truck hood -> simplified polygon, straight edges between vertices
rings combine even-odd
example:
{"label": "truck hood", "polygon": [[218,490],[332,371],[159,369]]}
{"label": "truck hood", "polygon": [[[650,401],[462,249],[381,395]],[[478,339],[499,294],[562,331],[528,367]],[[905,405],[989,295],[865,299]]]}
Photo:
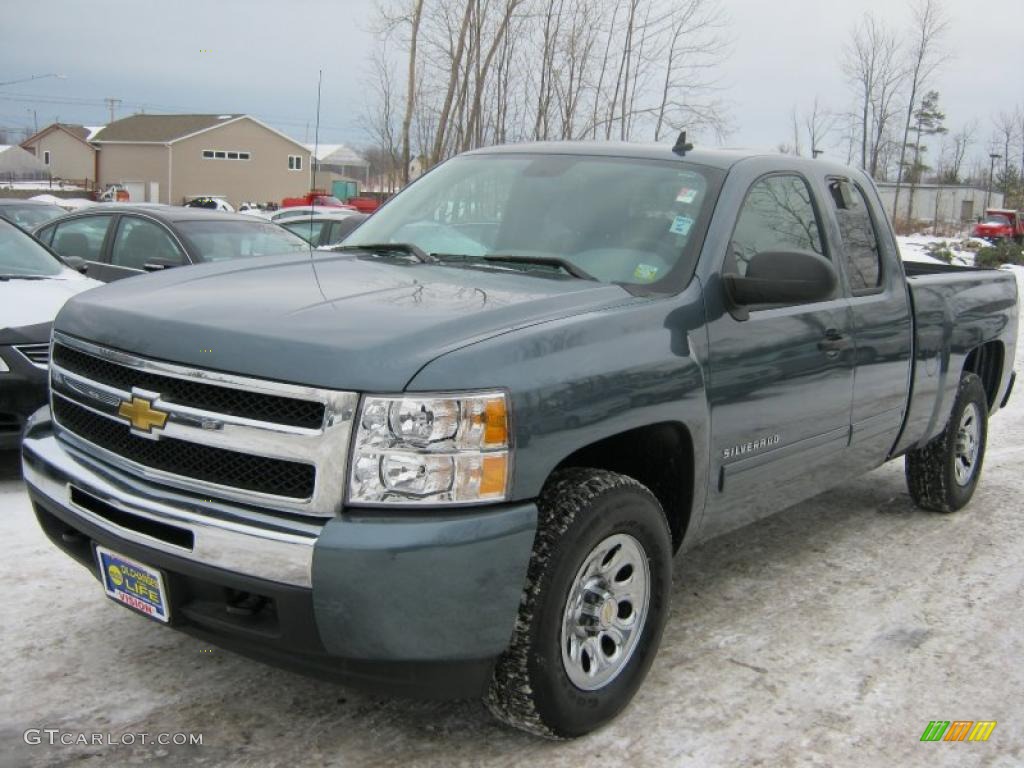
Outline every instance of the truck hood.
{"label": "truck hood", "polygon": [[421,367],[440,355],[507,330],[634,300],[623,288],[567,277],[427,264],[408,264],[357,256],[320,253],[311,258],[305,253],[192,266],[118,281],[68,301],[54,324],[58,331],[146,357],[238,374],[328,388],[364,391],[400,391]]}

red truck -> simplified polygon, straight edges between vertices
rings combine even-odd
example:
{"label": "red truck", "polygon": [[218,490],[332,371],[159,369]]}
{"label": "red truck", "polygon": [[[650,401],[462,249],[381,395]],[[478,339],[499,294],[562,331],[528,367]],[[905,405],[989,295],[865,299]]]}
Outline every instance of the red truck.
{"label": "red truck", "polygon": [[313,206],[345,209],[354,211],[358,210],[355,206],[344,203],[337,198],[323,190],[311,190],[310,192],[298,197],[284,198],[281,204],[282,208],[305,206]]}
{"label": "red truck", "polygon": [[1020,243],[1024,238],[1024,212],[1004,209],[987,209],[984,218],[973,228],[972,236],[992,241],[1011,238]]}
{"label": "red truck", "polygon": [[345,204],[352,206],[362,213],[372,213],[380,207],[381,201],[376,197],[366,195],[349,197],[345,200]]}

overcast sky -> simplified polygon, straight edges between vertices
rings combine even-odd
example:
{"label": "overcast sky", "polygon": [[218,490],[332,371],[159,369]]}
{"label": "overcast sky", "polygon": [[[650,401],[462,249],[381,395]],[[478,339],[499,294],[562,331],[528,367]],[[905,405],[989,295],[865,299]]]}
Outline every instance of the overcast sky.
{"label": "overcast sky", "polygon": [[[40,128],[54,120],[100,125],[108,120],[104,97],[121,98],[120,117],[146,104],[146,111],[249,112],[300,140],[312,141],[318,68],[324,71],[321,141],[361,144],[367,140],[358,120],[365,103],[366,61],[376,42],[369,30],[373,0],[205,0],[49,0],[19,4],[5,14],[0,60],[0,82],[53,72],[68,75],[64,81],[52,78],[0,88],[0,127],[32,127],[34,108]],[[772,147],[789,139],[789,114],[793,105],[809,105],[816,95],[832,109],[845,109],[851,98],[838,64],[851,26],[868,9],[896,25],[905,26],[910,16],[902,0],[721,0],[730,20],[734,51],[722,70],[723,95],[731,103],[735,130],[727,144]],[[976,117],[986,138],[992,113],[1024,101],[1024,47],[1021,43],[1023,0],[945,0],[952,23],[947,42],[952,54],[934,81],[951,130]]]}

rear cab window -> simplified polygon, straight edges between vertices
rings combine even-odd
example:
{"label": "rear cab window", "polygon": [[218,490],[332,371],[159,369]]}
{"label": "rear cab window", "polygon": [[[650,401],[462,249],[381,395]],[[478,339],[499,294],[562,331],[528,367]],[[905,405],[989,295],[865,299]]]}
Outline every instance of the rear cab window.
{"label": "rear cab window", "polygon": [[841,251],[851,292],[855,296],[874,293],[882,289],[882,269],[881,252],[877,231],[866,196],[860,186],[846,179],[832,178],[828,180],[829,195],[841,236]]}

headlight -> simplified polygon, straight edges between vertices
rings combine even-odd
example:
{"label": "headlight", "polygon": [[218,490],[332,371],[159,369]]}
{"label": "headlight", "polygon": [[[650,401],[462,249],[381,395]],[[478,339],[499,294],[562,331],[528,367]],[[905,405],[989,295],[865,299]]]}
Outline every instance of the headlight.
{"label": "headlight", "polygon": [[349,482],[349,502],[356,504],[452,504],[503,500],[507,497],[509,477],[509,427],[507,398],[502,392],[465,395],[426,396],[418,395],[387,397],[367,396],[363,400],[356,436]]}

